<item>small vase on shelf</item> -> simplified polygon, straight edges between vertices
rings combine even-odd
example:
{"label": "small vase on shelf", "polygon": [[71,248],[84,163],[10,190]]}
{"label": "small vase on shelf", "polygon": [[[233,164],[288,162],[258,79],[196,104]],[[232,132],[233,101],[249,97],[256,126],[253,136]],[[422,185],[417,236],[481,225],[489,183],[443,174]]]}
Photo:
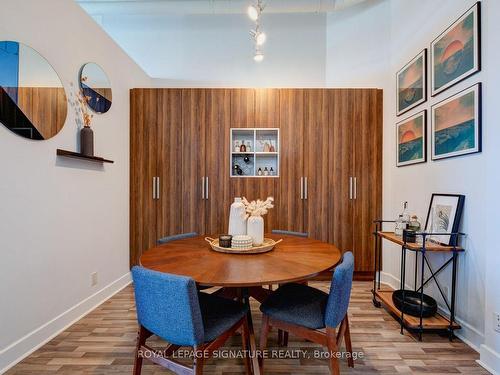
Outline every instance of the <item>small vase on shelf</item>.
{"label": "small vase on shelf", "polygon": [[80,134],[81,154],[85,156],[94,156],[94,137],[93,130],[89,127],[91,126],[85,126],[81,129]]}

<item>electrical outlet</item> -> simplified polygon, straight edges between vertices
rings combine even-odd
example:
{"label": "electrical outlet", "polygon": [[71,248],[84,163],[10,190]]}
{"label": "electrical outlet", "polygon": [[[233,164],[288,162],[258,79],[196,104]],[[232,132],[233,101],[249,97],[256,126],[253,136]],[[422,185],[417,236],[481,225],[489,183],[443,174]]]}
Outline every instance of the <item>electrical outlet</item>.
{"label": "electrical outlet", "polygon": [[91,285],[92,287],[97,285],[98,283],[98,276],[97,272],[93,272],[91,275]]}
{"label": "electrical outlet", "polygon": [[500,313],[496,312],[494,314],[494,324],[493,326],[495,331],[499,333],[500,333]]}

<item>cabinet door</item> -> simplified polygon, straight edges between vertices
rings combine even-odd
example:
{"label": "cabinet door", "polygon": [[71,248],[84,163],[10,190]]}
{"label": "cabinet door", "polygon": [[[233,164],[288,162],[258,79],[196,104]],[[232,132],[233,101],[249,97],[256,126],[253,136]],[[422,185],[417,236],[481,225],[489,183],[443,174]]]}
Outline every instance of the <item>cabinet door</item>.
{"label": "cabinet door", "polygon": [[333,141],[332,143],[329,136],[328,115],[328,95],[325,89],[309,89],[305,91],[305,105],[304,142],[304,179],[305,189],[304,193],[305,215],[305,230],[311,238],[323,241],[328,241],[329,223],[329,180],[330,173],[329,153],[333,151]]}
{"label": "cabinet door", "polygon": [[205,202],[206,214],[206,228],[205,233],[214,236],[222,233],[226,233],[228,228],[229,208],[231,203],[230,196],[230,165],[229,161],[230,157],[230,152],[229,148],[230,140],[231,110],[231,90],[225,89],[209,89],[206,93],[206,175],[208,178],[208,196]]}
{"label": "cabinet door", "polygon": [[280,145],[279,196],[276,202],[276,206],[278,213],[277,229],[299,232],[304,232],[304,201],[302,197],[301,179],[304,175],[304,150],[303,146],[304,130],[304,90],[300,89],[284,89],[280,91]]}
{"label": "cabinet door", "polygon": [[380,218],[381,212],[382,180],[382,91],[373,89],[355,90],[354,109],[355,116],[354,139],[354,175],[355,179],[354,196],[353,226],[355,229],[353,239],[353,246],[355,258],[355,270],[359,272],[373,272],[374,256],[372,229],[373,220]]}
{"label": "cabinet door", "polygon": [[183,233],[194,232],[201,234],[205,234],[205,201],[203,198],[203,189],[205,178],[205,157],[206,103],[206,89],[182,89],[182,172],[179,176],[182,180],[182,229]]}
{"label": "cabinet door", "polygon": [[329,127],[329,138],[333,144],[329,157],[330,161],[329,186],[330,217],[329,224],[330,229],[329,240],[342,251],[353,250],[353,204],[351,186],[354,166],[353,147],[354,106],[354,94],[353,90],[345,89],[334,89],[328,91]]}
{"label": "cabinet door", "polygon": [[153,179],[157,174],[158,123],[157,118],[157,90],[149,89],[133,89],[130,94],[130,104],[131,108],[130,119],[130,236],[130,266],[139,264],[139,259],[144,251],[154,246],[157,240],[156,219],[157,202],[152,195],[154,186]]}
{"label": "cabinet door", "polygon": [[182,139],[182,89],[157,89],[157,96],[158,101],[157,108],[157,116],[159,125],[157,141],[158,145],[157,149],[159,186],[159,196],[157,214],[157,227],[159,239],[166,236],[182,233],[182,181],[183,165],[182,154],[183,150]]}

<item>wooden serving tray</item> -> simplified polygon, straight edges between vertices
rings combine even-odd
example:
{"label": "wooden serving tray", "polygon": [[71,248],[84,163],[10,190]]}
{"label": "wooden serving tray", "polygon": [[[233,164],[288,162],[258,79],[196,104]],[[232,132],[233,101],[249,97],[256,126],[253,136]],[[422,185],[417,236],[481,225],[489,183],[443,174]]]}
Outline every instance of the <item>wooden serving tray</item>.
{"label": "wooden serving tray", "polygon": [[219,247],[219,240],[208,237],[204,238],[211,246],[212,250],[223,253],[238,254],[256,254],[268,252],[272,250],[278,243],[282,242],[282,239],[275,241],[273,239],[265,238],[263,244],[259,246],[254,246],[251,248],[243,250],[241,249],[229,248]]}

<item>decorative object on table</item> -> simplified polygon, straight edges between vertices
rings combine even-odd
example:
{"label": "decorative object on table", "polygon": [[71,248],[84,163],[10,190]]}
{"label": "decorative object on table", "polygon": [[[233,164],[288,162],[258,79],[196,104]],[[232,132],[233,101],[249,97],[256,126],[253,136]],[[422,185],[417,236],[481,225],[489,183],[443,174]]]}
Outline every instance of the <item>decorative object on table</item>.
{"label": "decorative object on table", "polygon": [[252,248],[253,244],[253,239],[251,236],[247,235],[237,235],[232,237],[232,243],[231,248],[239,250],[247,250]]}
{"label": "decorative object on table", "polygon": [[79,90],[76,94],[76,101],[78,105],[77,113],[80,117],[78,119],[83,126],[80,131],[80,153],[85,156],[94,156],[94,134],[91,128],[91,123],[94,115],[89,112],[88,102],[90,99],[89,97],[85,96],[83,91]]}
{"label": "decorative object on table", "polygon": [[235,140],[234,143],[234,152],[240,152],[240,150],[241,142],[239,140]]}
{"label": "decorative object on table", "polygon": [[80,89],[85,97],[87,98],[86,103],[95,113],[106,113],[110,108],[112,104],[112,91],[110,82],[105,72],[98,64],[90,62],[83,65],[80,70],[79,77]]}
{"label": "decorative object on table", "polygon": [[219,246],[225,248],[231,248],[232,244],[232,236],[230,235],[220,235],[219,238]]}
{"label": "decorative object on table", "polygon": [[409,224],[408,225],[408,229],[413,231],[417,232],[421,230],[421,224],[418,219],[418,216],[416,215],[412,215],[410,218]]}
{"label": "decorative object on table", "polygon": [[250,202],[245,198],[243,198],[243,202],[247,215],[247,234],[252,237],[254,246],[259,246],[263,243],[264,239],[264,221],[262,216],[266,215],[270,209],[274,207],[273,203],[274,199],[273,197],[268,197],[265,201],[259,200]]}
{"label": "decorative object on table", "polygon": [[229,225],[228,230],[228,234],[232,236],[242,235],[246,235],[247,231],[247,224],[246,205],[244,201],[241,197],[236,197],[231,205],[230,210]]}
{"label": "decorative object on table", "polygon": [[400,70],[396,75],[397,87],[397,114],[398,116],[423,103],[427,100],[427,49],[424,49]]}
{"label": "decorative object on table", "polygon": [[263,174],[262,168],[259,167],[258,170],[257,174],[258,176],[262,176]]}
{"label": "decorative object on table", "polygon": [[478,2],[466,12],[440,35],[431,43],[431,95],[434,96],[459,82],[477,72],[481,70],[480,61],[480,27],[480,2]]}
{"label": "decorative object on table", "polygon": [[481,152],[482,143],[481,124],[481,82],[446,99],[432,107],[431,151],[432,159],[435,160]]}
{"label": "decorative object on table", "polygon": [[251,245],[245,248],[240,248],[234,247],[228,248],[220,246],[218,239],[214,239],[206,236],[205,240],[209,243],[211,248],[215,251],[224,253],[235,254],[258,254],[268,252],[274,249],[276,245],[283,241],[281,239],[276,241],[265,237],[263,243],[259,246],[253,246]]}
{"label": "decorative object on table", "polygon": [[[462,215],[465,198],[465,195],[453,194],[440,194],[434,193],[431,198],[425,228],[425,232],[432,233],[458,233],[460,222]],[[454,236],[446,235],[433,235],[428,237],[431,240],[440,244],[449,246],[453,245]]]}
{"label": "decorative object on table", "polygon": [[400,213],[395,223],[396,223],[395,227],[395,231],[394,233],[399,236],[403,236],[403,231],[406,229],[409,222],[409,216],[407,212],[408,201],[407,203],[406,200],[403,204],[403,210],[401,214]]}
{"label": "decorative object on table", "polygon": [[427,139],[426,134],[427,124],[427,111],[424,110],[396,124],[397,140],[397,167],[421,163],[425,163],[427,160]]}
{"label": "decorative object on table", "polygon": [[246,148],[246,146],[243,141],[242,144],[240,146],[240,152],[241,152],[243,153],[247,151]]}
{"label": "decorative object on table", "polygon": [[252,150],[252,142],[250,141],[246,141],[246,150],[247,152],[251,152]]}
{"label": "decorative object on table", "polygon": [[[15,41],[0,41],[0,122],[8,129],[19,136],[33,140],[47,140],[58,134],[65,124],[68,108],[68,102],[63,84],[56,72],[46,59],[36,51],[28,46]],[[69,104],[73,104],[71,99]]]}
{"label": "decorative object on table", "polygon": [[396,290],[392,295],[392,299],[394,304],[398,310],[406,314],[413,316],[420,317],[421,307],[422,305],[422,317],[426,318],[431,317],[435,315],[437,311],[437,303],[435,299],[428,295],[423,294],[423,302],[421,305],[421,293],[416,291],[408,290]]}

